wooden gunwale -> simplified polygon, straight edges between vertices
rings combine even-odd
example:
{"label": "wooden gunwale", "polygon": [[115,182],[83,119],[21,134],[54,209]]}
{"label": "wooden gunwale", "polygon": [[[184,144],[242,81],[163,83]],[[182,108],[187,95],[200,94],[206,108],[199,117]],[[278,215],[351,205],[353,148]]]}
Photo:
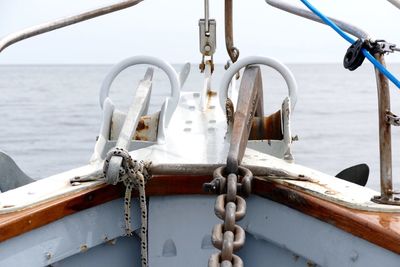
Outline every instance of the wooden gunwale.
{"label": "wooden gunwale", "polygon": [[[285,185],[279,184],[255,177],[253,185],[253,193],[262,197],[270,199],[337,227],[345,231],[398,254],[400,254],[400,213],[367,212],[352,209],[321,199]],[[95,187],[64,196],[21,211],[0,215],[0,242],[1,242],[85,209],[122,197],[125,189],[122,185],[112,186],[103,184]],[[202,184],[211,180],[211,176],[175,176],[155,176],[147,183],[146,190],[148,196],[157,196],[191,194],[205,194],[202,189]]]}

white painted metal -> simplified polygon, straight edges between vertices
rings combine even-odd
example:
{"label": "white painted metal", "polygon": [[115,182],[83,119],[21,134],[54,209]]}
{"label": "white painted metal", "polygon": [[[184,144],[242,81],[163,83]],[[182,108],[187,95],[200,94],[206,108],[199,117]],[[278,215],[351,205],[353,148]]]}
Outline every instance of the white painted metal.
{"label": "white painted metal", "polygon": [[114,66],[106,77],[101,87],[99,99],[100,101],[100,105],[103,109],[103,104],[105,100],[108,96],[111,85],[114,80],[122,71],[131,66],[143,64],[152,65],[157,67],[164,71],[167,75],[169,79],[171,88],[171,97],[165,100],[165,111],[162,111],[162,115],[165,116],[165,122],[164,127],[167,128],[170,120],[178,103],[179,98],[179,94],[181,86],[179,76],[171,65],[165,61],[154,57],[148,56],[135,56],[124,60]]}
{"label": "white painted metal", "polygon": [[292,154],[291,147],[292,140],[291,127],[291,119],[290,121],[292,109],[291,108],[291,101],[289,97],[286,97],[283,102],[282,105],[281,110],[281,114],[283,134],[283,141],[282,139],[284,149],[286,150],[283,158],[287,161],[290,162],[294,162],[294,158]]}
{"label": "white painted metal", "polygon": [[212,68],[211,63],[210,61],[206,61],[205,64],[204,74],[203,85],[202,91],[200,97],[200,108],[202,111],[206,111],[208,109],[207,105],[208,105],[209,94],[211,93],[212,75]]}
{"label": "white painted metal", "polygon": [[191,67],[190,63],[185,63],[178,74],[180,83],[180,85],[181,89],[184,85],[190,73],[190,69]]}
{"label": "white painted metal", "polygon": [[243,68],[249,65],[256,65],[254,64],[264,65],[268,66],[278,71],[284,78],[288,88],[288,93],[290,98],[291,104],[291,109],[293,112],[297,101],[297,83],[292,73],[284,64],[277,60],[273,58],[257,56],[251,56],[239,60],[230,66],[224,75],[221,82],[219,93],[220,103],[221,107],[224,107],[227,96],[229,84],[233,76]]}

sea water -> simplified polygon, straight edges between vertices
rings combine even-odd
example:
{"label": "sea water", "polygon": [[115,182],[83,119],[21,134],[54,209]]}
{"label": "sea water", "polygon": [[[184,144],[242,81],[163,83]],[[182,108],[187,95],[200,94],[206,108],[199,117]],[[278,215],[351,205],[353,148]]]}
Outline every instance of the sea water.
{"label": "sea water", "polygon": [[[111,65],[2,65],[0,69],[0,149],[9,154],[28,175],[39,179],[83,165],[88,163],[100,128],[102,113],[99,104],[99,88]],[[293,144],[293,152],[297,163],[334,175],[343,169],[359,163],[367,163],[371,169],[370,178],[367,186],[379,190],[379,149],[378,132],[377,93],[373,68],[368,63],[353,72],[347,71],[339,64],[297,64],[289,66],[298,81],[298,101],[292,115],[292,133],[300,139]],[[114,82],[110,95],[119,109],[126,109],[131,101],[138,82],[144,74],[145,67],[136,67],[124,71]],[[279,109],[287,91],[284,81],[275,71],[263,68],[264,100],[266,115]],[[151,110],[157,110],[170,92],[168,80],[165,74],[156,70],[154,80],[151,104]],[[393,153],[393,176],[398,189],[400,185],[400,127],[393,127],[392,133]],[[184,86],[184,91],[200,91],[202,84],[202,76],[199,72],[196,64],[193,64],[191,74]],[[394,113],[400,114],[400,91],[391,84],[392,109]],[[223,67],[218,65],[213,79],[212,88],[218,90]],[[400,75],[400,64],[389,66],[393,73]],[[173,66],[178,70],[182,66],[178,64]]]}

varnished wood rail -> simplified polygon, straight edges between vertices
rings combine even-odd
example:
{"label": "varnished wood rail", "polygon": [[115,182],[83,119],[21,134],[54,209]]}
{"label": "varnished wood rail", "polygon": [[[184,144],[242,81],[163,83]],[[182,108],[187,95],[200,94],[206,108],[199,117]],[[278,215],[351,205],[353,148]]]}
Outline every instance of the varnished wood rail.
{"label": "varnished wood rail", "polygon": [[[321,199],[285,185],[279,184],[256,177],[253,181],[253,193],[262,197],[270,199],[308,215],[330,224],[345,231],[391,251],[400,254],[400,213],[369,212],[352,209]],[[98,185],[96,187],[78,192],[52,200],[24,210],[0,215],[0,241],[4,241],[85,209],[108,202],[123,196],[124,190],[123,186]],[[148,196],[187,195],[206,195],[202,190],[203,183],[210,181],[212,176],[155,176],[148,182],[146,190]]]}

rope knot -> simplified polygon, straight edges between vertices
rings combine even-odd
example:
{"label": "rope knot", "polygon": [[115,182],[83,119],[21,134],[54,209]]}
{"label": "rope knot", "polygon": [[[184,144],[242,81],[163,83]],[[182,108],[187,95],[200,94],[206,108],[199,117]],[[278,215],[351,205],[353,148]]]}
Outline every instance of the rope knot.
{"label": "rope knot", "polygon": [[[128,151],[121,148],[114,148],[107,153],[103,168],[103,171],[106,183],[114,185],[122,181],[126,187],[124,199],[124,214],[126,235],[131,236],[134,232],[131,226],[131,196],[133,187],[139,191],[141,215],[141,228],[140,235],[142,246],[141,245],[142,267],[147,266],[147,208],[145,190],[145,183],[151,178],[150,167],[152,162],[133,160]],[[118,177],[107,177],[107,173],[110,166],[110,162],[112,157],[122,157],[121,165],[119,167],[119,173]]]}

